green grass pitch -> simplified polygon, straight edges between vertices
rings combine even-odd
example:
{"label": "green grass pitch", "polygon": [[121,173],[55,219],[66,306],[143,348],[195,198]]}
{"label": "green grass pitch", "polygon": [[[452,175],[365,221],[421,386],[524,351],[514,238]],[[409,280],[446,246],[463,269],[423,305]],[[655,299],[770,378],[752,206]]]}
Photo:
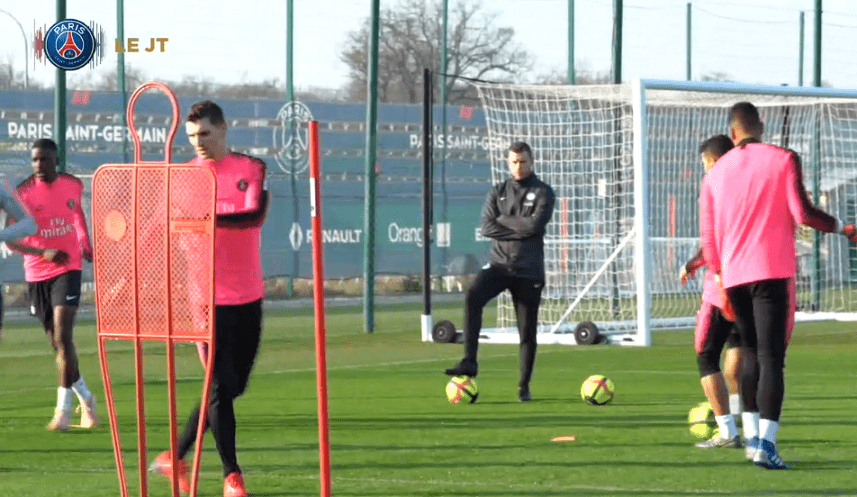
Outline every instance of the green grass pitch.
{"label": "green grass pitch", "polygon": [[[453,406],[445,399],[443,370],[461,358],[461,345],[424,343],[419,340],[419,305],[379,306],[374,334],[363,333],[360,307],[333,307],[327,313],[332,494],[340,497],[447,496],[514,497],[518,496],[857,495],[857,323],[798,324],[787,358],[786,397],[780,433],[781,454],[795,469],[783,472],[767,471],[745,463],[742,450],[697,450],[685,424],[688,410],[702,399],[690,330],[656,333],[650,348],[540,346],[532,385],[533,403],[517,403],[517,346],[485,345],[480,349],[479,402]],[[108,427],[55,433],[44,430],[56,400],[54,363],[50,347],[34,319],[7,323],[0,344],[0,496],[117,496],[119,488]],[[319,462],[312,309],[266,311],[263,344],[247,393],[236,402],[239,457],[251,495],[271,497],[319,496]],[[139,495],[136,464],[132,350],[128,342],[110,342],[109,352],[131,495]],[[148,460],[168,447],[164,345],[146,344]],[[81,317],[75,330],[82,371],[99,398],[100,415],[107,418],[96,350],[94,320]],[[193,345],[178,345],[179,414],[182,422],[200,394],[201,372]],[[587,406],[579,397],[580,383],[591,374],[606,374],[616,383],[616,399],[604,407]],[[220,462],[209,434],[204,445],[200,495],[223,495]],[[461,303],[436,305],[435,319],[450,318],[461,325]],[[167,480],[153,475],[149,480],[150,496],[170,496]],[[575,434],[575,442],[551,442],[552,437]],[[493,322],[489,305],[485,322]]]}

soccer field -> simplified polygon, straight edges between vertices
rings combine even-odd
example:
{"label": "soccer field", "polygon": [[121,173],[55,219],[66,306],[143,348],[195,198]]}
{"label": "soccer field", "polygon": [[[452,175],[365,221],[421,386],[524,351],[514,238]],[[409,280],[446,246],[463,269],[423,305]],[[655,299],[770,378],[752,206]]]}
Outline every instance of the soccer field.
{"label": "soccer field", "polygon": [[[517,346],[485,344],[480,350],[479,400],[476,404],[450,405],[445,398],[445,369],[461,358],[461,345],[422,343],[419,338],[420,305],[379,306],[374,334],[363,333],[361,307],[333,307],[327,314],[332,494],[339,496],[460,496],[771,495],[857,495],[857,324],[839,323],[798,324],[787,358],[785,403],[779,439],[783,458],[794,466],[792,471],[767,471],[745,463],[742,450],[697,450],[685,424],[688,410],[703,398],[690,331],[656,332],[650,348],[540,346],[532,386],[534,402],[517,403]],[[56,400],[54,362],[49,344],[34,319],[6,323],[0,351],[0,496],[120,495],[108,427],[56,433],[45,430]],[[312,308],[295,310],[266,311],[262,348],[246,394],[236,402],[239,459],[251,495],[273,497],[320,495]],[[132,496],[137,494],[132,351],[128,342],[113,342],[108,348]],[[161,344],[146,345],[149,460],[168,447],[164,350]],[[99,400],[99,414],[106,419],[96,348],[94,320],[82,318],[75,329],[82,371]],[[201,371],[193,345],[178,346],[179,414],[182,422],[200,393]],[[596,372],[614,380],[617,393],[613,403],[600,407],[586,405],[579,397],[580,382]],[[203,452],[200,495],[222,495],[221,465],[209,434]],[[460,323],[461,303],[437,304],[435,313]],[[149,495],[170,496],[167,479],[151,475]],[[575,434],[575,442],[551,442],[551,437]]]}

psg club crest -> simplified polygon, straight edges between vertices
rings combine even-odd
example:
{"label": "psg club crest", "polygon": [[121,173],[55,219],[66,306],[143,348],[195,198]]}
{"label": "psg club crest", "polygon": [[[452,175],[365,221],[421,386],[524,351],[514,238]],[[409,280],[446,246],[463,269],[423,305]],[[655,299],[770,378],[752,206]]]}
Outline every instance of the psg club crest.
{"label": "psg club crest", "polygon": [[279,124],[273,131],[273,141],[275,153],[275,159],[283,172],[297,174],[302,172],[308,167],[308,124],[313,118],[310,110],[304,103],[293,101],[284,105],[280,110],[277,117]]}
{"label": "psg club crest", "polygon": [[44,39],[44,52],[48,60],[57,68],[70,71],[79,69],[89,63],[96,51],[96,38],[89,26],[75,19],[67,19],[52,25],[46,32]]}
{"label": "psg club crest", "polygon": [[70,199],[67,201],[67,205],[70,210],[73,210],[75,205],[75,201],[74,199]]}

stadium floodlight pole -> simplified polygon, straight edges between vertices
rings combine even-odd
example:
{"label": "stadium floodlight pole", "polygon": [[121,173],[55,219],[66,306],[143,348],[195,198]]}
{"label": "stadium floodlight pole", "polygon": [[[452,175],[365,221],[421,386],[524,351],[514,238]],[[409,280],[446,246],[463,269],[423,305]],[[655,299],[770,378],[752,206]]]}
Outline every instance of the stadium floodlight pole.
{"label": "stadium floodlight pole", "polygon": [[801,10],[799,17],[799,59],[798,82],[798,86],[803,86],[804,63],[805,39],[805,13]]}
{"label": "stadium floodlight pole", "polygon": [[318,127],[318,121],[310,121],[308,131],[309,162],[310,174],[310,209],[312,229],[313,277],[313,287],[314,301],[317,386],[319,430],[319,440],[321,497],[329,497],[331,493],[329,425],[328,394],[327,396],[325,305],[324,292],[322,212],[320,180],[320,161]]}
{"label": "stadium floodlight pole", "polygon": [[692,40],[691,36],[692,30],[692,5],[689,1],[686,6],[686,79],[691,81],[692,77],[691,65],[692,57]]}
{"label": "stadium floodlight pole", "polygon": [[574,15],[575,7],[574,0],[568,0],[568,84],[573,85],[575,84],[574,49]]}
{"label": "stadium floodlight pole", "polygon": [[[623,0],[614,0],[613,60],[613,84],[621,84],[622,80],[621,74],[623,17]],[[622,231],[621,211],[623,207],[621,185],[622,170],[619,157],[621,156],[621,144],[617,142],[615,146],[613,179],[617,189],[612,192],[615,205],[615,233],[611,236],[613,247],[617,247],[619,243],[619,235]],[[620,313],[621,305],[618,276],[618,271],[614,270],[612,274],[612,286],[611,305],[614,318],[617,318]],[[616,127],[620,125],[618,110],[615,110],[616,117],[614,121]]]}
{"label": "stadium floodlight pole", "polygon": [[[121,94],[123,110],[128,108],[124,51],[119,51],[117,59],[117,89]],[[117,0],[117,38],[124,41],[124,0]],[[128,127],[126,112],[121,113],[123,131],[122,140],[122,148],[123,162],[128,163],[128,145],[127,134],[124,130]]]}
{"label": "stadium floodlight pole", "polygon": [[[811,282],[811,292],[812,296],[811,307],[816,308],[820,307],[821,291],[820,279],[821,271],[821,237],[819,232],[813,232],[812,261],[813,268]],[[822,64],[821,58],[822,52],[822,0],[816,0],[815,4],[814,63],[814,71],[813,86],[818,87],[822,86],[821,70]],[[821,123],[818,117],[813,130],[811,170],[812,174],[812,197],[814,204],[818,205],[820,198],[820,174],[821,168],[819,143],[821,132],[820,128]]]}
{"label": "stadium floodlight pole", "polygon": [[[293,21],[294,17],[293,10],[293,0],[288,0],[286,13],[286,102],[291,106],[295,105],[293,79]],[[299,223],[300,215],[300,202],[298,194],[296,167],[297,153],[289,153],[290,181],[293,203],[293,223]],[[300,261],[300,254],[298,250],[292,250],[292,273],[288,276],[287,285],[287,295],[290,297],[294,295],[294,281],[299,273]],[[293,146],[297,147],[297,133],[295,120],[289,119],[289,133]],[[297,110],[293,106],[292,111]]]}
{"label": "stadium floodlight pole", "polygon": [[364,330],[368,333],[374,332],[374,295],[375,287],[374,283],[375,271],[374,267],[375,245],[375,200],[376,175],[375,171],[376,153],[376,138],[378,86],[378,68],[380,0],[372,0],[370,47],[368,60],[367,81],[367,89],[368,95],[366,125],[365,187],[364,230],[365,236],[364,251]]}
{"label": "stadium floodlight pole", "polygon": [[[54,99],[54,137],[57,145],[59,162],[58,167],[58,172],[65,172],[67,155],[66,150],[66,74],[64,70],[56,68]],[[66,19],[66,0],[56,0],[56,17],[57,23]]]}
{"label": "stadium floodlight pole", "polygon": [[424,309],[421,322],[422,341],[428,341],[433,327],[431,296],[431,256],[429,231],[432,224],[432,202],[433,198],[432,191],[433,184],[432,177],[432,155],[431,157],[433,132],[432,125],[432,93],[433,89],[431,72],[429,68],[424,68],[423,77],[423,104],[422,157],[423,191],[422,195],[423,207],[423,248],[422,288]]}
{"label": "stadium floodlight pole", "polygon": [[613,44],[613,83],[618,84],[622,82],[622,42],[623,20],[623,0],[614,0],[614,21]]}
{"label": "stadium floodlight pole", "polygon": [[[445,223],[448,221],[448,194],[446,186],[447,148],[447,70],[448,66],[447,47],[447,27],[449,18],[448,13],[448,0],[443,0],[443,17],[441,61],[441,83],[440,88],[441,92],[442,124],[443,147],[441,149],[441,177],[440,182],[442,194],[442,201],[441,221]],[[442,244],[441,253],[441,262],[442,266],[446,266],[447,262],[448,249],[446,244]],[[433,237],[429,230],[427,240],[429,243]]]}
{"label": "stadium floodlight pole", "polygon": [[18,20],[9,12],[3,9],[0,9],[0,13],[4,13],[8,15],[18,26],[20,30],[24,40],[24,54],[25,82],[25,89],[29,89],[28,62],[29,54],[27,38],[26,34],[22,26]]}
{"label": "stadium floodlight pole", "polygon": [[822,0],[816,0],[815,5],[815,19],[814,42],[814,71],[813,86],[820,87],[822,86],[822,79],[821,75],[822,63],[821,59],[822,51]]}

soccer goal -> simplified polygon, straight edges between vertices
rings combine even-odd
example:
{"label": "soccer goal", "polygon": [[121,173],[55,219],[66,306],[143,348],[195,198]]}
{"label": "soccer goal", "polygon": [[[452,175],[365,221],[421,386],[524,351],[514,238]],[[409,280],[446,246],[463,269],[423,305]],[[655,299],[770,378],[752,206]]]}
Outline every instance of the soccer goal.
{"label": "soccer goal", "polygon": [[[631,84],[583,86],[535,86],[476,84],[484,108],[490,142],[501,145],[489,152],[494,184],[508,177],[504,144],[523,139],[533,147],[536,173],[554,188],[558,202],[545,241],[547,279],[539,319],[539,343],[578,343],[574,336],[591,338],[593,329],[613,343],[650,346],[652,330],[692,327],[701,299],[702,273],[682,287],[679,280],[679,269],[699,248],[698,198],[703,172],[698,152],[699,143],[714,134],[728,134],[728,111],[735,102],[750,101],[758,107],[765,125],[764,142],[794,149],[802,158],[805,183],[817,205],[848,222],[857,222],[857,91],[819,88],[779,87],[727,83],[636,80]],[[797,256],[798,319],[857,319],[857,247],[841,236],[820,234],[811,229],[799,228]],[[483,342],[517,343],[518,338],[510,295],[506,292],[498,298],[498,327],[483,330]]]}

